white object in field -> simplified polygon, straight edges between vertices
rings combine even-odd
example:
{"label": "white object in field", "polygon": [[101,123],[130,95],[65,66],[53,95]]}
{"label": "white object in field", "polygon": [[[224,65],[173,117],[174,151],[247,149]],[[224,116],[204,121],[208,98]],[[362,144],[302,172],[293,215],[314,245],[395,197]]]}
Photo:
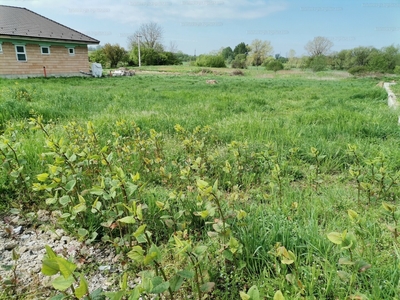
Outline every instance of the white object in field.
{"label": "white object in field", "polygon": [[397,100],[395,95],[390,88],[391,84],[392,85],[396,83],[384,83],[384,87],[388,94],[388,106],[392,108],[397,108],[398,106]]}
{"label": "white object in field", "polygon": [[123,70],[116,70],[112,72],[112,76],[115,76],[113,77],[118,76],[123,76],[125,75],[125,71]]}
{"label": "white object in field", "polygon": [[102,65],[99,63],[92,63],[91,69],[92,73],[93,76],[96,77],[102,77]]}

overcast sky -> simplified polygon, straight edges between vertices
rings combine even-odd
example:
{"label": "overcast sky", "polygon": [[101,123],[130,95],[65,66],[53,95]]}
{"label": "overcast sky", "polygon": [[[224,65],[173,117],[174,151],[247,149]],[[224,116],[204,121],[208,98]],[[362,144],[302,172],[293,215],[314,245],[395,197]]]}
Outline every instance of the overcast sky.
{"label": "overcast sky", "polygon": [[113,44],[117,43],[126,48],[128,47],[128,36],[134,33],[142,23],[157,22],[163,29],[163,43],[167,50],[172,41],[178,49],[185,53],[198,55],[229,46],[233,48],[242,41],[249,45],[253,39],[269,40],[274,48],[274,52],[286,56],[292,48],[298,56],[305,54],[304,45],[316,36],[328,37],[334,44],[333,50],[337,51],[362,46],[373,46],[377,48],[392,45],[400,45],[400,0],[385,1],[367,0],[285,0],[281,1],[245,0],[0,0],[0,4],[24,7],[53,20],[100,40],[102,44],[109,43]]}

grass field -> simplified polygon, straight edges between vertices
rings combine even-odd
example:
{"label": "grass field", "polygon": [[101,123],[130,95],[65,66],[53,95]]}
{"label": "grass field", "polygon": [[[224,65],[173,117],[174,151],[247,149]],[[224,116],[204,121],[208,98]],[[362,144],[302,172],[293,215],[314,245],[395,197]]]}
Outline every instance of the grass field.
{"label": "grass field", "polygon": [[[144,68],[133,77],[109,78],[63,78],[12,80],[0,80],[0,154],[3,164],[0,174],[0,205],[5,210],[14,206],[17,197],[24,208],[43,208],[63,211],[61,225],[82,239],[111,242],[127,261],[126,274],[132,278],[144,270],[153,270],[152,285],[161,280],[169,283],[159,290],[142,286],[142,293],[158,292],[169,299],[185,299],[189,294],[198,300],[207,295],[212,299],[257,299],[253,289],[247,298],[244,294],[252,286],[256,286],[261,299],[272,299],[280,290],[286,299],[399,299],[400,285],[399,227],[400,163],[398,112],[387,108],[387,93],[376,84],[385,78],[354,78],[343,72],[266,72],[261,69],[244,70],[245,76],[230,76],[231,70],[205,70],[185,67]],[[216,85],[206,84],[207,79],[217,79]],[[120,231],[111,229],[113,223]],[[143,252],[134,252],[140,246]]]}

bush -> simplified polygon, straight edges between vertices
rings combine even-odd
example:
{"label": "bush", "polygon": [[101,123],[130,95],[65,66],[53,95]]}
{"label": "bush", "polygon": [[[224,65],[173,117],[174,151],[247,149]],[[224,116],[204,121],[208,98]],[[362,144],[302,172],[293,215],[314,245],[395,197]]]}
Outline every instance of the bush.
{"label": "bush", "polygon": [[231,67],[234,68],[239,69],[243,69],[247,68],[246,57],[246,55],[244,54],[240,54],[236,55],[234,60],[232,62]]}
{"label": "bush", "polygon": [[222,56],[218,55],[200,55],[196,60],[195,65],[201,67],[212,67],[221,68],[226,67],[224,58]]}
{"label": "bush", "polygon": [[271,61],[266,65],[266,69],[272,71],[276,72],[283,69],[284,67],[281,61],[277,60],[273,60]]}
{"label": "bush", "polygon": [[326,68],[327,64],[326,57],[321,55],[322,56],[318,56],[311,58],[310,65],[310,69],[311,67],[312,71],[317,72],[324,71]]}
{"label": "bush", "polygon": [[360,75],[364,74],[368,72],[368,69],[364,66],[356,66],[351,68],[347,71],[351,74],[354,75]]}
{"label": "bush", "polygon": [[108,59],[106,55],[105,54],[103,49],[97,49],[97,50],[90,52],[89,53],[89,61],[93,63],[100,63],[103,67],[103,68],[107,66]]}
{"label": "bush", "polygon": [[399,65],[394,68],[394,73],[400,75],[400,65]]}

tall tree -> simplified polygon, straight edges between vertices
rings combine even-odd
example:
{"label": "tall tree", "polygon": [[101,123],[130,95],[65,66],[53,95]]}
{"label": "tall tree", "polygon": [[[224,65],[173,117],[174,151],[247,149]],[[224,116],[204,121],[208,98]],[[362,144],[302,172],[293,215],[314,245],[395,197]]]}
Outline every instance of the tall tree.
{"label": "tall tree", "polygon": [[264,62],[265,58],[271,55],[273,51],[273,47],[269,41],[262,41],[258,39],[254,39],[256,40],[253,40],[250,47],[249,60],[252,65],[257,66],[261,65]]}
{"label": "tall tree", "polygon": [[247,45],[243,42],[242,42],[235,46],[235,47],[233,51],[234,56],[236,57],[236,55],[241,54],[245,54],[247,56],[249,52],[249,48],[248,45]]}
{"label": "tall tree", "polygon": [[234,53],[231,47],[227,47],[222,49],[221,54],[224,58],[226,60],[232,60],[234,57]]}
{"label": "tall tree", "polygon": [[145,48],[150,48],[158,51],[163,48],[161,44],[163,34],[163,30],[161,26],[154,22],[150,22],[141,25],[137,31],[132,35],[128,37],[129,44],[132,49],[137,43],[138,35],[141,42]]}
{"label": "tall tree", "polygon": [[103,50],[106,57],[110,64],[110,67],[113,68],[117,67],[118,62],[122,61],[126,53],[125,49],[118,44],[112,45],[110,43],[106,43],[108,44],[105,44],[102,50]]}
{"label": "tall tree", "polygon": [[313,40],[308,42],[305,46],[306,51],[307,51],[310,56],[314,56],[327,55],[332,47],[333,46],[333,42],[332,42],[327,38],[319,36],[313,39]]}

